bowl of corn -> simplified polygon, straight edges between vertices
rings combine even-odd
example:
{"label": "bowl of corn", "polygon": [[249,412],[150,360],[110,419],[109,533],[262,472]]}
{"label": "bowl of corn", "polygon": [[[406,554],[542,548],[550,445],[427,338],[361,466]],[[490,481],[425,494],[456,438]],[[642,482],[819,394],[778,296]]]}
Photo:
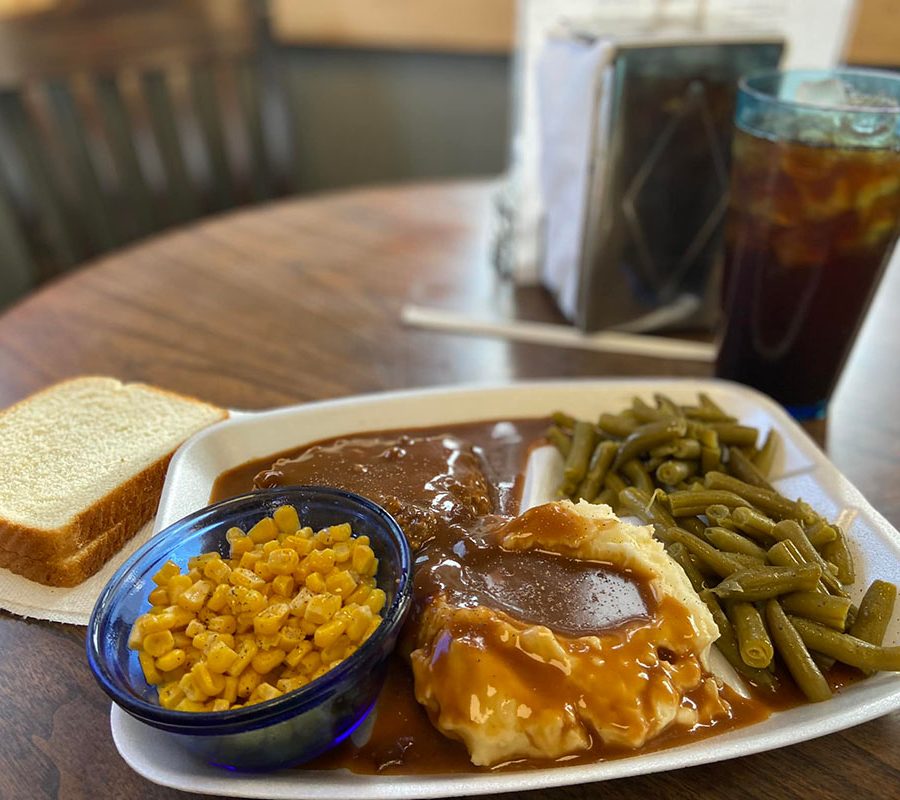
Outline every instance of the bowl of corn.
{"label": "bowl of corn", "polygon": [[384,681],[388,662],[411,602],[411,558],[407,541],[394,519],[376,504],[355,494],[324,487],[296,486],[256,491],[211,505],[182,519],[157,534],[122,565],[99,596],[88,626],[87,658],[95,678],[116,704],[139,721],[164,731],[205,762],[227,768],[252,771],[268,770],[308,761],[348,737],[368,717]]}

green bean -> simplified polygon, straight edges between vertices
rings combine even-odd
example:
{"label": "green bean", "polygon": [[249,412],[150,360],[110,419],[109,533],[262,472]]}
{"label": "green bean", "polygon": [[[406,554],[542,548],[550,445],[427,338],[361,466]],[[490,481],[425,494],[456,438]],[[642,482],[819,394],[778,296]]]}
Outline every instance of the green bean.
{"label": "green bean", "polygon": [[726,605],[727,614],[732,623],[742,659],[749,666],[763,669],[768,667],[774,655],[774,649],[761,615],[753,604],[748,602],[734,602]]}
{"label": "green bean", "polygon": [[702,538],[705,530],[707,526],[699,517],[695,516],[686,517],[682,517],[677,520],[677,525],[685,530],[697,536]]}
{"label": "green bean", "polygon": [[603,484],[605,489],[611,490],[617,499],[621,491],[628,487],[627,485],[620,475],[611,469],[605,475]]}
{"label": "green bean", "polygon": [[563,481],[561,489],[563,494],[570,496],[574,493],[587,473],[590,458],[594,449],[596,435],[593,427],[589,422],[581,421],[576,421],[573,432],[571,449],[566,459],[563,471]]}
{"label": "green bean", "polygon": [[731,419],[727,413],[705,392],[698,392],[698,396],[701,406],[705,407],[720,414],[722,416]]}
{"label": "green bean", "polygon": [[731,423],[713,423],[708,423],[708,427],[716,433],[720,444],[744,446],[754,446],[758,436],[758,430],[752,427]]}
{"label": "green bean", "polygon": [[849,629],[849,633],[857,638],[875,645],[881,645],[892,616],[897,593],[897,588],[894,584],[880,580],[876,580],[871,583],[861,601],[855,619]]}
{"label": "green bean", "polygon": [[546,433],[546,437],[550,443],[556,447],[564,459],[569,455],[572,443],[570,438],[563,430],[555,426],[551,426]]}
{"label": "green bean", "polygon": [[668,502],[674,517],[701,515],[710,505],[722,505],[732,508],[743,505],[748,505],[747,501],[730,491],[710,490],[705,489],[697,491],[680,491],[669,493]]}
{"label": "green bean", "polygon": [[560,428],[569,430],[570,431],[574,429],[576,422],[575,418],[565,412],[557,410],[551,416],[553,423]]}
{"label": "green bean", "polygon": [[657,480],[661,483],[671,486],[677,485],[695,474],[697,470],[697,466],[696,462],[672,459],[663,462],[657,468],[655,473]]}
{"label": "green bean", "polygon": [[737,672],[761,688],[769,690],[773,689],[773,677],[768,671],[751,667],[745,663],[741,656],[732,624],[721,607],[716,596],[707,589],[698,593],[707,606],[717,626],[720,635],[714,644]]}
{"label": "green bean", "polygon": [[764,514],[756,509],[748,507],[740,507],[734,509],[731,514],[731,519],[735,526],[743,533],[767,544],[775,540],[772,532],[775,522]]}
{"label": "green bean", "polygon": [[826,562],[810,542],[800,525],[794,520],[784,520],[774,525],[773,534],[777,540],[791,540],[805,562],[818,565],[821,571],[821,579],[831,593],[846,597],[846,593],[838,579],[828,568]]}
{"label": "green bean", "polygon": [[649,494],[636,487],[627,487],[619,493],[618,498],[621,507],[647,524],[652,524],[658,528],[666,528],[675,527],[676,523],[660,501],[656,497],[655,493]]}
{"label": "green bean", "polygon": [[700,458],[701,454],[701,446],[698,440],[690,438],[678,438],[669,443],[653,448],[650,452],[651,458],[664,458],[671,457],[682,460],[696,460]]}
{"label": "green bean", "polygon": [[[793,543],[784,539],[783,541],[777,542],[768,549],[767,556],[770,563],[776,566],[782,566],[786,567],[797,566],[807,564]],[[829,594],[828,589],[820,579],[817,585],[815,591],[824,594]]]}
{"label": "green bean", "polygon": [[729,448],[728,467],[731,473],[737,478],[751,485],[770,490],[771,492],[772,487],[766,479],[759,471],[752,461],[743,454],[740,449],[736,447]]}
{"label": "green bean", "polygon": [[598,425],[599,429],[609,435],[623,439],[631,434],[641,424],[631,415],[622,414],[616,415],[604,413],[599,416]]}
{"label": "green bean", "polygon": [[844,631],[846,627],[849,611],[852,604],[849,599],[816,592],[805,591],[792,593],[782,596],[781,601],[783,609],[787,612],[828,626],[837,630]]}
{"label": "green bean", "polygon": [[812,564],[805,564],[794,567],[761,566],[754,568],[741,570],[725,578],[713,591],[721,598],[748,601],[764,600],[797,591],[808,591],[814,589],[821,574],[820,567]]}
{"label": "green bean", "polygon": [[844,584],[852,584],[855,580],[855,569],[852,555],[844,531],[837,525],[833,525],[836,535],[835,540],[825,545],[822,550],[824,558],[838,567],[837,577]]}
{"label": "green bean", "polygon": [[684,414],[680,406],[663,393],[655,393],[654,398],[660,411],[670,416],[677,417],[683,417]]}
{"label": "green bean", "polygon": [[613,507],[616,503],[616,496],[610,489],[605,488],[591,501],[595,504],[604,504]]}
{"label": "green bean", "polygon": [[702,564],[706,565],[717,575],[724,578],[744,568],[742,562],[732,554],[723,553],[702,539],[677,527],[667,529],[666,533],[672,541],[680,543]]}
{"label": "green bean", "polygon": [[758,453],[753,459],[753,461],[757,469],[763,476],[768,477],[771,473],[775,457],[780,446],[780,436],[774,428],[769,430],[765,440]]}
{"label": "green bean", "polygon": [[661,444],[683,436],[687,426],[683,419],[667,419],[648,423],[637,428],[629,435],[622,444],[612,469],[617,469],[627,462]]}
{"label": "green bean", "polygon": [[698,431],[697,438],[701,446],[700,461],[700,469],[704,473],[717,469],[721,466],[721,449],[718,437],[715,431],[708,429],[702,429]]}
{"label": "green bean", "polygon": [[775,599],[767,601],[765,608],[766,619],[771,637],[778,652],[798,686],[808,699],[813,702],[823,701],[831,697],[832,693],[828,683],[811,657],[798,631]]}
{"label": "green bean", "polygon": [[706,527],[705,537],[709,542],[724,552],[733,553],[740,553],[751,556],[763,563],[767,560],[767,554],[765,550],[739,534],[722,527]]}
{"label": "green bean", "polygon": [[785,519],[797,519],[810,523],[815,521],[815,517],[810,518],[809,514],[802,509],[799,503],[791,501],[774,491],[768,490],[748,484],[733,477],[717,471],[707,473],[704,477],[704,484],[711,489],[727,490],[735,493],[747,501],[746,505],[750,505],[767,514],[780,520]]}
{"label": "green bean", "polygon": [[622,465],[621,470],[625,477],[635,486],[650,494],[655,490],[655,486],[651,478],[644,467],[638,459],[632,459]]}
{"label": "green bean", "polygon": [[900,646],[885,647],[872,644],[849,634],[839,632],[814,622],[797,617],[790,616],[790,620],[807,647],[822,653],[848,665],[867,671],[900,671]]}
{"label": "green bean", "polygon": [[585,499],[592,503],[600,490],[606,474],[618,450],[618,444],[605,439],[597,444],[591,457],[587,473],[577,490],[576,497]]}
{"label": "green bean", "polygon": [[806,535],[812,545],[821,552],[823,546],[837,539],[837,534],[835,528],[827,524],[823,520],[815,523],[806,529]]}
{"label": "green bean", "polygon": [[679,407],[686,418],[704,422],[736,423],[737,419],[720,410],[714,409],[703,405],[695,406],[683,405]]}
{"label": "green bean", "polygon": [[682,569],[696,592],[702,591],[705,587],[703,576],[684,545],[679,542],[673,542],[667,546],[667,551],[672,558]]}
{"label": "green bean", "polygon": [[730,530],[737,530],[731,518],[732,509],[727,506],[719,504],[714,504],[706,508],[705,514],[712,526],[721,527]]}
{"label": "green bean", "polygon": [[649,405],[639,397],[635,397],[632,401],[631,411],[638,420],[642,423],[664,420],[680,415],[668,413],[658,408],[655,408]]}

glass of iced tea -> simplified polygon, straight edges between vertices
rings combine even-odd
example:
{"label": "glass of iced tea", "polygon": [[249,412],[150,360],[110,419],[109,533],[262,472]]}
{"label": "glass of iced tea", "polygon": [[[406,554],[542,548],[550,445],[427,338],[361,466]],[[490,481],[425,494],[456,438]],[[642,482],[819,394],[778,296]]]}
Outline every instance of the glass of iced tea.
{"label": "glass of iced tea", "polygon": [[751,385],[774,397],[799,419],[822,416],[900,230],[900,76],[883,71],[848,70],[772,72],[743,78],[739,85],[732,152],[732,179],[725,233],[722,336],[717,363],[717,375]]}

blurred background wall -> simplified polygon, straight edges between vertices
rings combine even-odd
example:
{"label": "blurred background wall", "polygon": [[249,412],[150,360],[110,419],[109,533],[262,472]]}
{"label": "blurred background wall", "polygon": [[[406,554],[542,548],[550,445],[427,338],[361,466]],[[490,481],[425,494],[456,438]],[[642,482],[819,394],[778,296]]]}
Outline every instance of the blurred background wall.
{"label": "blurred background wall", "polygon": [[[515,45],[529,35],[522,25],[563,8],[590,8],[586,0],[321,0],[0,0],[0,306],[92,257],[159,230],[233,207],[287,195],[370,183],[459,176],[499,176],[509,166],[517,110],[522,108],[516,76],[522,62]],[[795,26],[818,20],[839,28],[843,57],[851,63],[896,67],[900,62],[900,1],[885,0],[784,0]]]}

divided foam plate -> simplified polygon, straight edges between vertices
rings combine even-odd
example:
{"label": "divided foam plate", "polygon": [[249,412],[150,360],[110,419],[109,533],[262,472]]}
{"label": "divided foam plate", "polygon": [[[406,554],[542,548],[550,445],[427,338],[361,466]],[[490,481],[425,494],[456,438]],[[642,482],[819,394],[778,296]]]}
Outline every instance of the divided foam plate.
{"label": "divided foam plate", "polygon": [[[664,392],[680,402],[695,402],[697,392],[704,391],[742,421],[764,431],[775,426],[785,443],[774,469],[777,487],[790,496],[802,495],[815,509],[832,516],[847,509],[856,515],[849,531],[859,574],[853,593],[857,602],[869,580],[877,577],[900,584],[900,535],[855,489],[786,413],[766,396],[736,384],[712,380],[580,380],[432,389],[363,396],[239,415],[188,440],[171,461],[156,522],[156,531],[207,504],[213,480],[223,471],[247,461],[327,437],[387,428],[415,427],[476,420],[544,416],[559,408],[584,419],[623,409],[635,394],[649,400],[654,392]],[[121,755],[134,770],[153,782],[187,791],[236,797],[388,799],[441,797],[530,790],[613,779],[718,761],[794,744],[856,725],[900,708],[900,675],[883,673],[849,687],[830,700],[777,713],[761,723],[676,747],[595,764],[514,772],[378,777],[339,771],[286,770],[257,776],[228,772],[205,764],[178,747],[168,736],[133,719],[114,705],[111,714],[112,736]],[[900,623],[895,618],[885,642],[900,644]]]}

